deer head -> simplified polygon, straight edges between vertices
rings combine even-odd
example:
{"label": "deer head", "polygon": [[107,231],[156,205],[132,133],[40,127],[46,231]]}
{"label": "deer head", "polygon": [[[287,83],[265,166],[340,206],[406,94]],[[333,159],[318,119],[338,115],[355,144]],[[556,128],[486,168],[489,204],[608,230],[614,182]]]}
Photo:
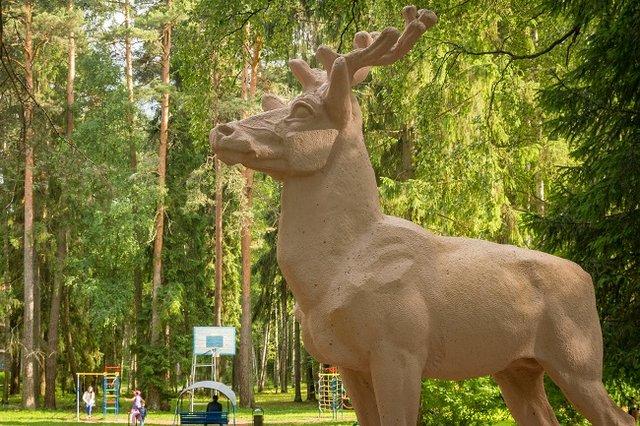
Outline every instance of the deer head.
{"label": "deer head", "polygon": [[389,65],[405,56],[422,34],[437,22],[436,14],[428,10],[417,10],[413,5],[403,8],[405,27],[402,33],[390,26],[381,32],[358,32],[354,39],[354,50],[346,54],[339,54],[324,45],[317,48],[316,57],[325,70],[313,69],[304,61],[300,59],[290,60],[289,65],[294,75],[301,84],[304,92],[288,103],[272,95],[265,95],[262,101],[264,112],[246,119],[217,126],[210,134],[210,141],[214,150],[221,160],[228,164],[241,163],[250,168],[267,173],[278,179],[312,174],[325,166],[335,145],[339,143],[346,143],[354,137],[362,137],[362,120],[358,103],[350,89],[364,80],[372,66]]}

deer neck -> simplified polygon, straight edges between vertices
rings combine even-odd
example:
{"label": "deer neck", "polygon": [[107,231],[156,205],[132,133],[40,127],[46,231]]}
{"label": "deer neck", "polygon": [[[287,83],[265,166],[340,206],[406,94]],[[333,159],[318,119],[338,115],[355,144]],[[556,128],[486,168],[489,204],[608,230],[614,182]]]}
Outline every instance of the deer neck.
{"label": "deer neck", "polygon": [[382,216],[374,172],[360,131],[351,133],[344,131],[337,139],[326,166],[320,171],[310,176],[292,178],[284,180],[278,242],[278,259],[280,267],[300,307],[304,311],[320,300],[324,294],[331,291],[332,276],[349,253],[350,249]]}

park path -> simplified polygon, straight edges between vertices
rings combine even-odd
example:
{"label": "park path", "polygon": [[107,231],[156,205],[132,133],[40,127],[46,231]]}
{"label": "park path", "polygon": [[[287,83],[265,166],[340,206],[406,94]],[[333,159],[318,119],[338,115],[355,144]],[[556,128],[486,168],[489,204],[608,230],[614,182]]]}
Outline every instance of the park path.
{"label": "park path", "polygon": [[[106,423],[104,420],[94,419],[81,420],[78,422],[74,420],[70,423],[78,425],[101,425],[105,426],[127,424],[129,423],[125,420],[115,420],[117,421],[110,420]],[[165,419],[149,419],[145,422],[145,426],[168,425],[173,425],[173,420]],[[236,426],[250,426],[254,423],[241,420],[236,422]]]}

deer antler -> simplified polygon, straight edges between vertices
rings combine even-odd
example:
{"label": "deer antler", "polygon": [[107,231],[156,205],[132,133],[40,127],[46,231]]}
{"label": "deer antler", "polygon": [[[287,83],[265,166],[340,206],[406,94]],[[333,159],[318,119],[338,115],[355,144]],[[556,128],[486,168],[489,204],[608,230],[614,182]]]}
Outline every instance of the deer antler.
{"label": "deer antler", "polygon": [[434,12],[425,9],[417,10],[415,6],[405,6],[402,12],[405,23],[405,27],[402,34],[396,29],[392,27],[387,28],[381,32],[368,32],[364,31],[356,33],[354,39],[354,50],[346,54],[338,54],[326,45],[321,45],[316,51],[316,56],[326,72],[326,77],[322,71],[310,68],[306,62],[300,59],[293,59],[289,64],[295,76],[302,83],[304,91],[318,87],[323,83],[330,80],[333,67],[337,58],[341,57],[345,59],[351,87],[355,86],[364,80],[372,66],[387,65],[397,61],[407,54],[420,36],[437,22],[437,18]]}
{"label": "deer antler", "polygon": [[424,9],[418,10],[413,6],[405,6],[402,12],[405,23],[405,27],[402,35],[396,28],[390,27],[379,33],[358,32],[354,38],[355,49],[344,55],[340,55],[325,45],[320,46],[316,52],[316,56],[327,72],[327,78],[330,79],[332,68],[335,61],[339,56],[344,56],[349,72],[352,87],[363,81],[372,66],[388,65],[397,61],[407,54],[422,34],[437,22],[437,18],[434,12]]}

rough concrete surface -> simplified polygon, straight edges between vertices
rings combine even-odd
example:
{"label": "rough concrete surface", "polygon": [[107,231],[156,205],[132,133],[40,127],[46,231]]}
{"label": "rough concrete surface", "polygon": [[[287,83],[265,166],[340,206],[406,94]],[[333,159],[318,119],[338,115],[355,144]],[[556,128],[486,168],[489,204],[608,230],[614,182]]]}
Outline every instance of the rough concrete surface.
{"label": "rough concrete surface", "polygon": [[591,277],[575,263],[541,252],[474,239],[437,236],[410,222],[382,214],[374,173],[363,139],[361,110],[350,88],[365,79],[370,67],[388,65],[402,58],[437,20],[433,12],[409,6],[404,8],[405,31],[388,28],[379,33],[360,32],[355,36],[353,52],[342,55],[323,45],[315,53],[324,70],[312,69],[300,59],[290,61],[290,68],[303,87],[303,92],[289,103],[269,94],[263,100],[264,113],[246,119],[217,126],[211,133],[211,145],[221,160],[228,164],[241,163],[284,182],[278,241],[278,264],[297,301],[296,314],[302,326],[304,345],[318,361],[338,366],[361,425],[416,425],[422,378],[459,379],[493,375],[515,420],[522,425],[558,424],[544,392],[543,377],[545,371],[574,405],[594,425],[631,425],[635,422],[612,402],[602,384],[602,338]]}

